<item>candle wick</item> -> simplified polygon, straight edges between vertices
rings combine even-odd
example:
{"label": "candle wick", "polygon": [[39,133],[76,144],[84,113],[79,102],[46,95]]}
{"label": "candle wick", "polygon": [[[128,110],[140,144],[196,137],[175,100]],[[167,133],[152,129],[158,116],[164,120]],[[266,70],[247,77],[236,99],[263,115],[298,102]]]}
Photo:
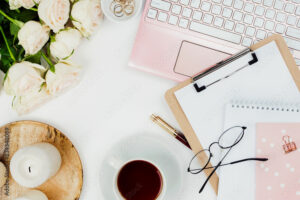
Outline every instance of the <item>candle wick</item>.
{"label": "candle wick", "polygon": [[29,165],[29,173],[31,173],[31,167]]}

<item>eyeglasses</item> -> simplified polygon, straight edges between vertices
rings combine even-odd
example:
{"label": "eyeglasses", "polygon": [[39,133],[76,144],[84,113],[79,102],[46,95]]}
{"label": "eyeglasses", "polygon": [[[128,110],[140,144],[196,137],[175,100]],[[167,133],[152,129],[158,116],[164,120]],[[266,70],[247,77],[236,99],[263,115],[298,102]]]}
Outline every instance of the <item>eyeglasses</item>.
{"label": "eyeglasses", "polygon": [[[235,164],[247,161],[260,161],[264,162],[268,160],[268,158],[247,158],[235,161],[228,163],[223,163],[224,160],[235,145],[236,146],[243,138],[247,127],[238,126],[234,126],[224,131],[220,136],[218,140],[218,142],[214,142],[210,144],[209,148],[207,149],[202,150],[195,155],[190,162],[187,171],[192,174],[198,174],[205,170],[214,168],[202,186],[199,192],[200,193],[202,192],[210,179],[219,167],[228,165]],[[216,166],[209,166],[209,164],[214,156],[211,151],[211,150],[214,145],[218,145],[221,150],[227,150],[224,155]],[[194,169],[191,167],[193,163],[197,161],[196,157],[205,158],[208,160],[204,160],[205,165],[201,168],[194,168]],[[207,154],[209,155],[207,158]]]}

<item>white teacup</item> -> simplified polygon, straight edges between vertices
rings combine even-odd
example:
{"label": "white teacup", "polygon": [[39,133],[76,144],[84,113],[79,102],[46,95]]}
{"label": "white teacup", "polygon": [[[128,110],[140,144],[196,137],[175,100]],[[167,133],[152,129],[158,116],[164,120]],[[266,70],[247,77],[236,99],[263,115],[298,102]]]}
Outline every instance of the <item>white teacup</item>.
{"label": "white teacup", "polygon": [[114,145],[112,147],[107,153],[105,159],[101,162],[100,179],[100,187],[105,200],[124,200],[124,197],[120,194],[117,183],[119,172],[126,164],[135,160],[140,160],[148,162],[155,166],[160,172],[163,184],[161,192],[159,196],[156,200],[171,200],[178,199],[178,194],[181,190],[184,183],[183,177],[185,164],[182,161],[181,157],[174,152],[174,150],[178,149],[178,143],[168,136],[164,137],[159,135],[155,136],[148,134],[136,134],[129,137],[124,138]]}
{"label": "white teacup", "polygon": [[166,184],[165,177],[163,172],[157,163],[154,163],[153,161],[145,159],[132,159],[125,162],[123,162],[120,160],[113,158],[112,157],[109,164],[115,168],[117,173],[115,173],[114,178],[114,191],[115,195],[118,200],[126,200],[122,195],[118,186],[118,181],[119,175],[123,168],[128,164],[135,161],[144,161],[151,164],[152,165],[158,170],[161,176],[161,188],[159,194],[156,198],[155,200],[162,200],[165,195],[166,189]]}

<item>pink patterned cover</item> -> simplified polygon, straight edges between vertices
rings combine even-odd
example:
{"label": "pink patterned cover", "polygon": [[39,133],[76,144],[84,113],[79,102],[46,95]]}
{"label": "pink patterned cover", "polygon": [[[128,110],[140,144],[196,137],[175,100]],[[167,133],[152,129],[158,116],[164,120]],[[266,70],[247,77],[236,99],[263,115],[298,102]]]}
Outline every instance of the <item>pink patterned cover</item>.
{"label": "pink patterned cover", "polygon": [[[300,127],[300,123],[258,123],[256,126],[256,157],[266,157],[270,159],[266,162],[257,162],[256,167],[256,200],[300,200]],[[289,135],[296,144],[298,148],[297,150],[286,154],[283,149],[283,143],[282,137],[285,135]]]}

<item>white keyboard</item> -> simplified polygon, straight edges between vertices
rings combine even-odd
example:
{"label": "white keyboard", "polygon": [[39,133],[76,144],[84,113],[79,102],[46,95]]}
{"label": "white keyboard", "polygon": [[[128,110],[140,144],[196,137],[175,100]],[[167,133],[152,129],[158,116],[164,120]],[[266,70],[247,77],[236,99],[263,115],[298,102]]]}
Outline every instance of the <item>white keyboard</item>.
{"label": "white keyboard", "polygon": [[247,47],[273,33],[278,33],[283,35],[289,47],[300,52],[300,0],[214,0],[152,0],[146,17],[169,25],[176,26],[181,29],[186,29],[192,31],[197,32]]}

